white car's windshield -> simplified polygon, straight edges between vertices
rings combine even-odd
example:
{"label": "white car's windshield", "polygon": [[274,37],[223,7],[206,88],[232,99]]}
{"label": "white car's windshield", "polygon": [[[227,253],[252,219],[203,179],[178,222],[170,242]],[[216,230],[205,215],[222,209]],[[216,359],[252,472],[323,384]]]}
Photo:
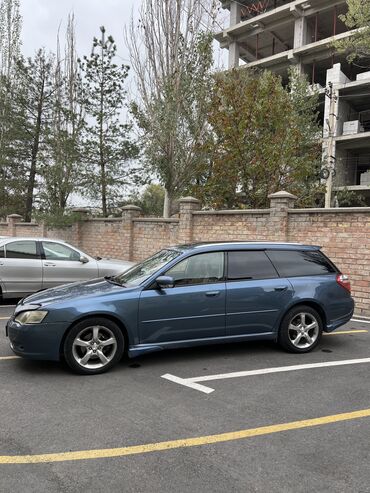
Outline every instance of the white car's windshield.
{"label": "white car's windshield", "polygon": [[180,255],[182,251],[169,249],[165,249],[158,252],[141,263],[134,266],[130,269],[122,274],[114,277],[114,280],[118,283],[123,285],[138,286],[147,279],[154,273],[162,267]]}

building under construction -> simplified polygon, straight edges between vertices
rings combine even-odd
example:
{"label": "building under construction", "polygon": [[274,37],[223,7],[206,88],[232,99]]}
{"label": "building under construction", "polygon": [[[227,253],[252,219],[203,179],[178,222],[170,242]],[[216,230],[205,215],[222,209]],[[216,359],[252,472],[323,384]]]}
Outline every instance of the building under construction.
{"label": "building under construction", "polygon": [[224,0],[221,5],[231,13],[229,27],[215,35],[221,46],[229,50],[229,68],[241,66],[268,69],[280,75],[286,82],[289,67],[296,66],[320,92],[320,112],[324,128],[323,148],[325,159],[325,169],[329,184],[333,183],[334,197],[337,190],[346,189],[361,192],[370,206],[370,71],[348,63],[345,56],[335,53],[332,42],[350,37],[355,32],[348,29],[339,16],[347,11],[346,0],[297,0],[293,1],[279,0]]}

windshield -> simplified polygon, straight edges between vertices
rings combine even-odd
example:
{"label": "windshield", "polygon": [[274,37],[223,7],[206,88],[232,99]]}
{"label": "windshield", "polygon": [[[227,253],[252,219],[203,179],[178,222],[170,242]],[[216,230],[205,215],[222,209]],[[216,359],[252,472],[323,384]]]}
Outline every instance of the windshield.
{"label": "windshield", "polygon": [[158,252],[141,263],[134,266],[130,269],[122,274],[115,276],[115,280],[121,284],[124,285],[138,286],[147,279],[154,273],[162,267],[180,255],[182,251],[165,249]]}

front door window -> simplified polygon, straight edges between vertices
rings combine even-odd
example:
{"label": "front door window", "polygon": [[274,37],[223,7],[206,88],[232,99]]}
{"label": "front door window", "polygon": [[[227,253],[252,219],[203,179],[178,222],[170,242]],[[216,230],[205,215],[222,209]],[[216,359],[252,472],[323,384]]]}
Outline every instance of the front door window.
{"label": "front door window", "polygon": [[174,278],[174,286],[180,286],[217,283],[223,280],[224,274],[224,252],[211,252],[192,256],[183,260],[166,272],[166,275]]}

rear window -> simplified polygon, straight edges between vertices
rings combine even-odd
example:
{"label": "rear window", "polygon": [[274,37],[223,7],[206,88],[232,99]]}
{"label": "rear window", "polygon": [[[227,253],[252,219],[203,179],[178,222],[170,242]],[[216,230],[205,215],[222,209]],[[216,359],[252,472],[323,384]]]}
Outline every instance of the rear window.
{"label": "rear window", "polygon": [[268,257],[266,255],[264,251],[237,251],[228,253],[228,280],[257,279],[265,279],[276,278],[278,277],[277,273]]}
{"label": "rear window", "polygon": [[337,272],[334,267],[320,251],[299,251],[291,250],[287,251],[275,250],[270,250],[267,253],[281,277],[295,277],[302,276],[323,275]]}

